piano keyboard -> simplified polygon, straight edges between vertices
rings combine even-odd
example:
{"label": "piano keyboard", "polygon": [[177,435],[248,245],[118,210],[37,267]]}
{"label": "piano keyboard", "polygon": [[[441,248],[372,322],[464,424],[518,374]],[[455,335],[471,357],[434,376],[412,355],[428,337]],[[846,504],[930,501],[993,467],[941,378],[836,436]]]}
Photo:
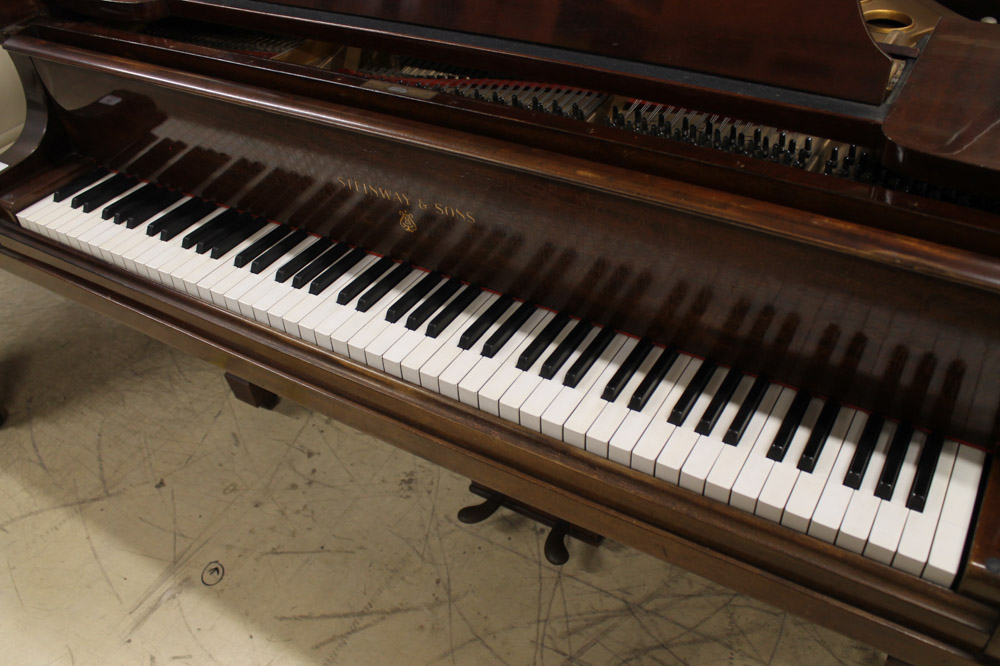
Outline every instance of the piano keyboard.
{"label": "piano keyboard", "polygon": [[636,338],[356,248],[103,170],[82,176],[19,214],[22,226],[116,266],[476,408],[540,432],[607,459],[944,586],[951,585],[959,570],[986,456],[980,450],[816,396]]}

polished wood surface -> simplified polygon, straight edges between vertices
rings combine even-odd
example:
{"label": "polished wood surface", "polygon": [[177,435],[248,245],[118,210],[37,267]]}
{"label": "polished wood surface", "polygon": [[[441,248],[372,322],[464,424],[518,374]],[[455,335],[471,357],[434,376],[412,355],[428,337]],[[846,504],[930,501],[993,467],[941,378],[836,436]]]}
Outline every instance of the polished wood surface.
{"label": "polished wood surface", "polygon": [[995,196],[1000,190],[1000,126],[997,121],[1000,110],[1000,32],[996,25],[957,19],[945,19],[938,25],[882,127],[888,143],[885,148],[886,164],[925,179],[934,173],[940,182],[969,191],[986,193]]}
{"label": "polished wood surface", "polygon": [[374,3],[367,0],[283,0],[278,3],[561,47],[647,63],[653,63],[811,92],[878,105],[884,100],[891,73],[891,61],[872,43],[855,0],[839,0],[805,5],[797,0],[776,0],[755,4],[750,11],[738,9],[725,0],[690,2],[667,0],[610,3],[599,0],[481,0],[472,4],[454,0],[391,1]]}
{"label": "polished wood surface", "polygon": [[[123,57],[287,93],[325,99],[349,106],[403,117],[448,128],[543,148],[567,155],[743,195],[936,243],[1000,258],[1000,216],[875,185],[821,175],[719,151],[543,114],[422,90],[403,95],[367,86],[365,79],[160,38],[109,27],[48,18],[34,21],[32,33],[45,40]],[[849,130],[850,142],[881,141],[861,126]],[[246,14],[226,12],[221,18],[233,23],[249,19]],[[826,119],[817,119],[819,132],[833,129]],[[737,117],[750,110],[742,106],[733,110]]]}
{"label": "polished wood surface", "polygon": [[[806,174],[786,175],[778,165],[747,166],[734,156],[705,157],[697,148],[623,138],[605,127],[583,133],[569,123],[420,92],[389,94],[342,75],[135,34],[128,26],[87,24],[71,16],[53,16],[6,39],[25,84],[31,115],[23,139],[1,158],[13,166],[0,174],[0,265],[216,365],[238,378],[237,388],[259,387],[337,418],[533,506],[872,644],[911,664],[996,663],[1000,615],[993,561],[1000,556],[996,460],[975,522],[967,569],[955,590],[948,590],[489,416],[59,246],[15,225],[15,213],[97,163],[552,307],[902,419],[994,451],[1000,443],[1000,272],[997,215],[901,193]],[[206,20],[237,17],[254,25],[287,25],[303,36],[351,33],[331,14],[310,18],[233,9],[202,0],[136,3]],[[881,118],[834,120],[813,108],[802,114],[852,136],[880,134]],[[612,79],[615,75],[564,62],[544,71]],[[419,37],[386,34],[354,36],[380,43],[420,44]],[[746,102],[752,116],[770,106],[791,118],[792,106],[758,100]],[[498,52],[487,62],[529,62]]]}

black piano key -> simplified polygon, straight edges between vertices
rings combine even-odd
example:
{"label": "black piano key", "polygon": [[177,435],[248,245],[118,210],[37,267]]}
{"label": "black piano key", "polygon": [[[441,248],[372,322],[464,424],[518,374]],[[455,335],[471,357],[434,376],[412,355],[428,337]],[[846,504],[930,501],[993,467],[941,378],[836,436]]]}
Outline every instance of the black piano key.
{"label": "black piano key", "polygon": [[152,236],[160,233],[163,229],[180,220],[186,220],[193,214],[203,209],[206,203],[199,199],[192,198],[167,213],[162,215],[148,224],[145,230],[147,235]]}
{"label": "black piano key", "polygon": [[213,250],[231,237],[241,232],[253,222],[260,220],[247,213],[241,213],[235,209],[229,209],[220,216],[227,219],[224,225],[196,243],[197,254],[203,254]]}
{"label": "black piano key", "polygon": [[870,415],[860,438],[843,483],[847,486],[855,489],[859,489],[875,448],[884,423],[884,417],[873,414]]}
{"label": "black piano key", "polygon": [[436,272],[432,272],[426,275],[408,290],[393,302],[387,310],[385,320],[391,323],[396,323],[404,315],[408,312],[429,293],[436,286],[440,283],[442,276]]}
{"label": "black piano key", "polygon": [[212,259],[217,259],[225,255],[246,240],[263,229],[269,224],[265,219],[247,214],[242,214],[239,218],[241,221],[232,232],[212,244],[210,255]]}
{"label": "black piano key", "polygon": [[782,462],[792,441],[812,398],[811,393],[805,390],[799,390],[792,402],[773,441],[767,454],[768,458],[777,462]]}
{"label": "black piano key", "polygon": [[139,183],[135,179],[121,175],[119,181],[119,175],[93,189],[101,189],[100,193],[92,197],[83,203],[81,210],[85,213],[89,213],[99,209],[106,204],[112,199],[122,194],[126,191],[136,186]]}
{"label": "black piano key", "polygon": [[462,287],[461,282],[455,279],[451,279],[436,290],[418,307],[414,311],[409,314],[405,325],[407,329],[416,330],[431,316],[453,295]]}
{"label": "black piano key", "polygon": [[611,402],[615,401],[631,378],[654,347],[653,343],[648,339],[641,339],[636,345],[605,387],[601,397],[605,400]]}
{"label": "black piano key", "polygon": [[134,193],[107,207],[102,212],[102,218],[110,212],[110,217],[104,219],[111,219],[114,223],[119,225],[125,223],[130,216],[149,207],[160,206],[159,211],[165,207],[161,202],[167,201],[172,193],[168,190],[149,184]]}
{"label": "black piano key", "polygon": [[552,379],[576,349],[583,341],[594,327],[588,320],[580,320],[550,355],[544,361],[539,375],[544,379]]}
{"label": "black piano key", "polygon": [[458,346],[462,349],[467,350],[471,348],[485,333],[510,307],[514,300],[510,296],[504,295],[499,298],[485,311],[462,333]]}
{"label": "black piano key", "polygon": [[352,249],[341,258],[337,260],[311,282],[309,292],[315,295],[321,293],[332,284],[368,255],[363,249],[357,247]]}
{"label": "black piano key", "polygon": [[381,257],[342,289],[339,293],[337,299],[337,303],[343,305],[348,303],[360,294],[382,276],[395,263],[388,257]]}
{"label": "black piano key", "polygon": [[524,302],[503,323],[484,344],[482,355],[487,358],[493,358],[520,328],[537,310],[537,306],[529,302]]}
{"label": "black piano key", "polygon": [[940,433],[934,432],[929,435],[920,454],[917,466],[916,474],[910,489],[906,505],[909,509],[920,512],[924,510],[931,483],[934,476],[943,445],[943,437]]}
{"label": "black piano key", "polygon": [[805,448],[797,465],[798,469],[808,473],[812,473],[832,430],[835,422],[840,412],[841,406],[839,402],[831,398],[826,401],[811,432]]}
{"label": "black piano key", "polygon": [[617,333],[610,327],[604,327],[585,349],[566,373],[564,385],[574,389],[612,341]]}
{"label": "black piano key", "polygon": [[279,224],[274,226],[269,232],[238,253],[234,260],[234,264],[237,268],[242,267],[248,264],[275,244],[293,232],[292,228],[283,224]]}
{"label": "black piano key", "polygon": [[82,208],[85,212],[89,212],[97,206],[91,206],[89,209],[85,207],[94,202],[106,203],[111,197],[103,198],[107,192],[112,192],[123,184],[134,183],[133,180],[122,174],[116,174],[110,178],[75,195],[71,200],[71,208],[78,209]]}
{"label": "black piano key", "polygon": [[722,412],[730,401],[738,386],[744,376],[743,372],[731,367],[695,429],[696,433],[707,436],[711,434]]}
{"label": "black piano key", "polygon": [[520,355],[515,368],[522,370],[527,370],[533,365],[552,342],[566,326],[570,320],[569,316],[563,313],[559,313],[547,324],[539,334]]}
{"label": "black piano key", "polygon": [[193,207],[185,216],[176,218],[171,222],[162,228],[160,234],[160,239],[164,241],[171,240],[195,224],[213,211],[217,210],[217,206],[210,202],[200,201],[202,205]]}
{"label": "black piano key", "polygon": [[902,422],[896,429],[886,457],[875,492],[876,497],[886,500],[891,500],[899,474],[913,435],[913,426]]}
{"label": "black piano key", "polygon": [[681,426],[686,419],[698,398],[705,389],[717,367],[716,362],[706,359],[701,365],[689,384],[671,411],[668,422],[674,425]]}
{"label": "black piano key", "polygon": [[479,287],[473,285],[469,285],[441,310],[430,322],[425,333],[428,337],[435,338],[460,314],[483,292]]}
{"label": "black piano key", "polygon": [[135,191],[102,209],[101,214],[101,218],[106,220],[111,219],[119,212],[148,201],[156,196],[159,191],[157,187],[151,184],[147,183]]}
{"label": "black piano key", "polygon": [[143,224],[154,216],[178,202],[182,197],[182,193],[163,190],[156,196],[148,201],[115,214],[115,224],[123,224],[129,229],[134,229]]}
{"label": "black piano key", "polygon": [[113,186],[111,186],[99,196],[87,201],[81,208],[84,213],[90,213],[104,206],[111,200],[139,184],[135,179],[125,177],[122,181]]}
{"label": "black piano key", "polygon": [[53,194],[53,201],[60,202],[88,187],[111,172],[103,168],[98,168],[81,175],[71,181],[58,189]]}
{"label": "black piano key", "polygon": [[306,231],[299,229],[291,233],[275,244],[255,259],[251,264],[251,274],[258,274],[270,266],[300,243],[306,240],[310,236]]}
{"label": "black piano key", "polygon": [[182,248],[187,249],[195,246],[202,241],[210,238],[214,235],[219,233],[239,215],[238,211],[231,209],[227,209],[196,229],[187,234],[182,241]]}
{"label": "black piano key", "polygon": [[397,285],[413,271],[412,266],[405,262],[398,265],[380,280],[359,298],[356,309],[361,312],[366,312],[383,298],[392,289]]}
{"label": "black piano key", "polygon": [[672,346],[664,349],[646,375],[642,380],[629,400],[628,409],[635,411],[641,411],[645,406],[652,395],[658,387],[680,354]]}
{"label": "black piano key", "polygon": [[309,264],[332,246],[332,242],[327,238],[319,238],[307,248],[298,254],[279,268],[275,276],[275,280],[280,283],[285,282]]}
{"label": "black piano key", "polygon": [[764,396],[770,385],[770,380],[763,376],[758,376],[740,407],[735,418],[728,428],[723,440],[724,443],[734,446],[738,445],[748,424],[756,412]]}
{"label": "black piano key", "polygon": [[295,275],[292,279],[292,284],[293,288],[298,289],[310,283],[319,275],[328,269],[351,249],[349,245],[342,243],[338,243],[309,264]]}

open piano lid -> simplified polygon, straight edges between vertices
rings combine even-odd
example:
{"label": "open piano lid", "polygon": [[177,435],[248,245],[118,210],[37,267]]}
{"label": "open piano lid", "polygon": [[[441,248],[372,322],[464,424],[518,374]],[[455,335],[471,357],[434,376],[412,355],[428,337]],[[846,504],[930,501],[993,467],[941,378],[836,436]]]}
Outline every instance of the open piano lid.
{"label": "open piano lid", "polygon": [[165,15],[182,5],[220,6],[265,12],[276,5],[341,14],[345,24],[388,37],[402,36],[441,43],[455,40],[464,46],[488,50],[495,47],[490,37],[561,48],[586,54],[597,54],[653,65],[667,66],[874,105],[884,102],[894,73],[893,60],[872,41],[857,0],[833,0],[805,3],[795,0],[770,0],[748,9],[737,9],[727,0],[680,1],[676,0],[633,0],[611,3],[600,0],[478,0],[472,3],[459,0],[290,0],[263,2],[252,0],[132,0],[61,0],[60,4],[109,18],[148,18]]}

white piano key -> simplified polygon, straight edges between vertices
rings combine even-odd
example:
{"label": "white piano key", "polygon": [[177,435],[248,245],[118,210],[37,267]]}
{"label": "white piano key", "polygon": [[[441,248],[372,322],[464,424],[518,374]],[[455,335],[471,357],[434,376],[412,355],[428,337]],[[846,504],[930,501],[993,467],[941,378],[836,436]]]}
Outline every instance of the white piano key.
{"label": "white piano key", "polygon": [[[408,315],[412,313],[447,282],[442,280],[433,290],[416,304],[394,324],[392,324],[376,337],[365,349],[365,361],[369,366],[389,372],[401,378],[401,368],[400,364],[405,357],[422,338],[408,335],[419,332],[407,329],[405,325]],[[385,357],[390,354],[390,365],[395,371],[386,370]]]}
{"label": "white piano key", "polygon": [[683,424],[679,425],[664,447],[656,461],[655,476],[675,485],[679,485],[680,477],[680,471],[698,440],[699,436],[694,430],[701,416],[705,412],[719,388],[729,369],[718,367],[713,373],[707,385],[698,397]]}
{"label": "white piano key", "polygon": [[867,542],[881,500],[873,494],[877,486],[879,474],[884,464],[888,448],[896,428],[896,423],[885,421],[859,489],[853,492],[834,544],[861,555]]}
{"label": "white piano key", "polygon": [[[641,435],[631,453],[631,468],[653,476],[655,472],[656,461],[665,446],[677,428],[667,420],[675,403],[683,393],[701,366],[702,360],[679,353],[675,366],[685,358],[690,359],[685,363],[680,363],[684,368],[666,399],[660,406],[649,425]],[[673,366],[667,376],[672,375],[675,368]]]}
{"label": "white piano key", "polygon": [[[482,290],[471,303],[435,338],[424,336],[423,340],[408,354],[401,364],[403,379],[414,384],[423,385],[422,380],[429,384],[436,383],[436,376],[429,373],[423,367],[435,354],[439,349],[457,347],[458,337],[461,331],[469,321],[471,317],[475,316],[497,296]],[[459,290],[456,297],[461,294],[463,290]],[[429,321],[433,321],[433,315]]]}
{"label": "white piano key", "polygon": [[423,340],[425,336],[420,330],[407,330],[382,356],[382,360],[385,372],[390,374],[399,378],[403,378],[402,362]]}
{"label": "white piano key", "polygon": [[[555,316],[552,312],[538,308],[497,353],[493,358],[481,358],[459,385],[459,398],[462,403],[499,415],[494,411],[486,409],[482,404],[490,382],[495,375],[508,366],[513,369],[518,357],[531,342],[536,334]],[[491,398],[498,404],[499,398],[506,387]]]}
{"label": "white piano key", "polygon": [[619,334],[618,333],[580,382],[573,388],[564,385],[541,417],[541,432],[557,439],[563,439],[563,426],[587,397],[599,398],[605,387],[620,367],[637,343],[637,339]]}
{"label": "white piano key", "polygon": [[54,208],[57,204],[54,200],[54,193],[53,193],[26,207],[16,214],[20,225],[26,228],[31,228],[28,224],[34,224],[34,221],[40,218],[44,218],[47,209]]}
{"label": "white piano key", "polygon": [[[757,409],[745,427],[743,434],[736,446],[726,445],[706,478],[704,492],[706,496],[729,504],[732,489],[740,473],[780,396],[783,391],[792,392],[776,384],[771,384],[763,396]],[[730,424],[722,424],[725,428]]]}
{"label": "white piano key", "polygon": [[[178,276],[187,264],[195,257],[199,257],[195,246],[186,249],[182,247],[178,250],[174,250],[171,257],[167,259],[157,267],[153,267],[160,276],[162,283],[180,290],[184,288],[178,286]],[[193,226],[192,230],[210,222],[228,209],[218,208]],[[183,233],[180,236],[183,244],[183,237],[187,234]]]}
{"label": "white piano key", "polygon": [[269,267],[274,269],[271,279],[258,284],[240,298],[240,310],[248,317],[265,324],[270,324],[268,314],[283,297],[293,292],[300,292],[291,286],[291,278],[281,282],[276,281],[276,273],[284,265],[300,253],[306,251],[316,243],[322,241],[319,237],[310,236],[304,240],[297,247],[302,249],[297,253],[294,249],[278,259]]}
{"label": "white piano key", "polygon": [[795,390],[787,389],[781,392],[775,405],[768,416],[731,490],[729,504],[749,513],[753,514],[759,494],[765,483],[774,461],[765,457],[796,394]]}
{"label": "white piano key", "polygon": [[943,586],[951,586],[962,564],[962,555],[975,506],[980,480],[985,459],[985,452],[970,446],[960,446],[957,453],[933,543],[922,577]]}
{"label": "white piano key", "polygon": [[601,331],[598,327],[592,326],[583,340],[572,352],[554,376],[550,379],[543,379],[521,405],[519,409],[519,421],[522,425],[538,432],[541,432],[541,417],[558,394],[561,389],[567,372],[581,355],[586,348]]}
{"label": "white piano key", "polygon": [[[469,314],[469,307],[448,327],[453,329],[449,338],[442,338],[443,334],[437,348],[420,368],[419,375],[421,385],[436,392],[440,392],[440,385],[438,379],[450,365],[463,351],[458,345],[462,333],[468,325],[472,324],[481,312],[485,312],[499,297],[495,294],[487,293],[478,297],[483,302],[475,310],[475,317]],[[458,319],[463,320],[458,324]]]}
{"label": "white piano key", "polygon": [[908,447],[890,500],[882,499],[877,512],[864,552],[865,557],[887,564],[891,564],[899,544],[909,510],[906,505],[910,488],[915,476],[918,456],[926,438],[924,432],[914,431]]}
{"label": "white piano key", "polygon": [[[336,302],[339,291],[379,259],[372,255],[365,256],[319,294],[310,294],[287,313],[283,318],[283,322],[286,332],[314,344],[318,344],[316,328],[324,323],[333,314],[342,310],[346,307]],[[306,291],[310,287],[303,287]]]}
{"label": "white piano key", "polygon": [[[577,408],[564,425],[564,441],[604,457],[610,457],[610,443],[622,424],[634,410],[628,410],[628,404],[632,395],[648,374],[664,350],[658,347],[647,355],[613,402],[608,402],[599,395],[590,396]],[[665,377],[658,389],[667,382]],[[674,362],[675,367],[680,358]],[[646,407],[650,407],[648,400]]]}
{"label": "white piano key", "polygon": [[[308,248],[316,239],[309,237],[296,245],[263,270],[259,274],[247,277],[241,285],[227,295],[227,300],[232,297],[241,313],[248,318],[253,318],[255,304],[274,290],[281,292],[291,289],[287,284],[276,282],[275,277],[277,272],[283,265]],[[248,284],[249,288],[240,296],[239,290],[244,289]],[[244,268],[249,272],[251,264],[247,264]]]}
{"label": "white piano key", "polygon": [[743,376],[729,401],[720,414],[711,432],[707,435],[701,435],[681,469],[679,486],[700,494],[704,493],[705,483],[718,458],[727,446],[721,438],[733,420],[754,382],[754,377]]}
{"label": "white piano key", "polygon": [[869,415],[859,412],[855,416],[826,483],[806,533],[830,543],[834,543],[851,499],[855,491],[843,483],[868,419]]}
{"label": "white piano key", "polygon": [[402,332],[405,328],[401,323],[389,323],[385,318],[387,312],[394,302],[403,295],[426,275],[425,270],[413,269],[410,274],[394,287],[388,291],[370,311],[374,313],[369,319],[348,342],[348,355],[352,358],[361,362],[366,362],[366,349],[385,329],[395,326]]}
{"label": "white piano key", "polygon": [[782,461],[773,465],[758,498],[755,508],[755,514],[774,522],[780,522],[786,504],[800,473],[797,466],[825,401],[818,398],[812,398],[795,433]]}
{"label": "white piano key", "polygon": [[[468,349],[461,350],[454,360],[438,377],[439,393],[455,400],[459,400],[459,386],[468,374],[483,358],[482,353],[485,343],[520,305],[519,303],[511,303],[504,313],[493,322],[476,342]],[[472,320],[469,325],[476,322]]]}
{"label": "white piano key", "polygon": [[781,520],[782,525],[803,533],[807,532],[811,520],[830,475],[833,469],[857,411],[846,407],[841,407],[830,433],[812,472],[808,473],[804,472],[800,473],[786,505]]}
{"label": "white piano key", "polygon": [[[608,458],[627,466],[632,466],[633,451],[644,433],[665,403],[671,400],[676,401],[680,394],[676,390],[679,382],[693,357],[685,354],[678,354],[676,358],[641,410],[632,410],[616,431],[608,445]],[[666,350],[656,347],[647,357],[651,367]],[[624,387],[619,397],[624,394],[627,400],[631,400],[631,394]],[[635,374],[644,376],[649,373],[642,371],[643,364]],[[662,413],[659,418],[666,420],[666,413]]]}
{"label": "white piano key", "polygon": [[953,440],[944,440],[936,465],[923,511],[909,511],[897,551],[892,563],[893,567],[917,576],[921,575],[929,557],[957,452],[960,445]]}
{"label": "white piano key", "polygon": [[523,371],[513,368],[510,373],[504,373],[502,379],[512,376],[512,380],[498,401],[498,416],[514,423],[519,423],[519,410],[524,401],[541,381],[540,372],[546,358],[557,347],[573,328],[573,322],[566,324],[559,333],[528,369]]}
{"label": "white piano key", "polygon": [[265,227],[259,230],[237,245],[230,251],[216,259],[212,258],[209,252],[195,256],[178,271],[179,279],[174,284],[192,296],[204,298],[201,294],[199,288],[203,281],[210,280],[212,275],[221,270],[236,270],[232,263],[237,255],[269,232],[269,228]]}

